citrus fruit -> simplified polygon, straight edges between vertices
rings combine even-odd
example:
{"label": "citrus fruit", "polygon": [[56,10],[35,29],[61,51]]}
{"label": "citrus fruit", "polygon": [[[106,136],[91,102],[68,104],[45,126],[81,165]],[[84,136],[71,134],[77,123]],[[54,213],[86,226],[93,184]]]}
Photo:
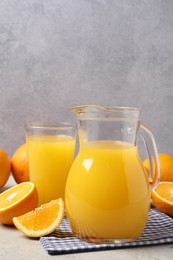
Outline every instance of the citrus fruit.
{"label": "citrus fruit", "polygon": [[18,217],[13,217],[13,222],[17,229],[23,233],[27,236],[32,237],[38,237],[47,235],[51,233],[60,225],[62,220],[63,220],[64,214],[64,203],[63,201],[60,197],[59,199],[53,200],[48,203],[42,205],[34,210],[23,215]]}
{"label": "citrus fruit", "polygon": [[160,210],[162,212],[167,214],[168,215],[173,217],[173,182],[160,182],[157,187],[153,190],[151,194],[154,206]]}
{"label": "citrus fruit", "polygon": [[[159,153],[158,156],[159,154],[160,166],[160,181],[168,181],[173,182],[173,156],[169,154],[167,154]],[[149,171],[149,165],[148,160],[147,158],[144,162],[144,165],[147,171]]]}
{"label": "citrus fruit", "polygon": [[3,149],[0,148],[0,189],[5,185],[9,177],[11,169],[11,164],[10,159]]}
{"label": "citrus fruit", "polygon": [[14,153],[11,160],[11,168],[12,174],[17,184],[18,183],[25,182],[29,181],[29,173],[28,158],[27,147],[26,143],[22,145],[14,152]]}
{"label": "citrus fruit", "polygon": [[8,225],[13,224],[12,218],[23,214],[27,212],[32,210],[38,206],[38,195],[37,190],[34,184],[30,182],[23,182],[8,189],[0,194],[0,222]]}

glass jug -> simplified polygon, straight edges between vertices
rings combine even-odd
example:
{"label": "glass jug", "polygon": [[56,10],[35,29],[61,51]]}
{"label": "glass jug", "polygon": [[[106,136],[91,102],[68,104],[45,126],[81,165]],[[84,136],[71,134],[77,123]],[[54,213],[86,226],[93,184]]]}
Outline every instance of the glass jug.
{"label": "glass jug", "polygon": [[[80,144],[79,152],[70,170],[66,183],[65,196],[66,212],[73,232],[76,236],[89,242],[102,243],[108,243],[125,242],[133,240],[140,236],[144,228],[147,221],[150,208],[151,199],[150,194],[151,188],[155,187],[159,180],[159,163],[156,145],[152,134],[148,128],[140,124],[140,113],[138,109],[118,107],[108,108],[95,105],[85,105],[72,108],[72,111],[76,113],[78,124],[78,133]],[[137,144],[138,135],[141,135],[144,141],[150,165],[150,175],[149,177],[139,156]]]}

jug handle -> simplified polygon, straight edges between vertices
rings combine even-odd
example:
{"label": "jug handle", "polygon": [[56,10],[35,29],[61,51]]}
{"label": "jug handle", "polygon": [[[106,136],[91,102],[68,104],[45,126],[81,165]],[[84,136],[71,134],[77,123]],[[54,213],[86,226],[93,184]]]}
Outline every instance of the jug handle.
{"label": "jug handle", "polygon": [[160,164],[159,160],[158,153],[154,137],[152,133],[149,129],[149,128],[142,124],[141,123],[140,128],[141,133],[140,135],[144,143],[146,151],[148,157],[149,165],[149,179],[150,185],[152,190],[157,186],[160,180]]}

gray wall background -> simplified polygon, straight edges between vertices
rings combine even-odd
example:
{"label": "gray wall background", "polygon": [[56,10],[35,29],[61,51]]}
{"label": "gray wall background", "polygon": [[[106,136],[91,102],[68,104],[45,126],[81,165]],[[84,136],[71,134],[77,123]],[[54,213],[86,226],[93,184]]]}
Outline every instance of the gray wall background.
{"label": "gray wall background", "polygon": [[25,141],[25,134],[24,123],[28,121],[56,121],[62,118],[60,110],[75,104],[97,103],[102,105],[125,106],[133,106],[138,107],[142,110],[143,122],[149,126],[155,137],[159,152],[173,153],[173,23],[173,0],[24,0],[0,0],[0,146],[11,156],[17,147]]}

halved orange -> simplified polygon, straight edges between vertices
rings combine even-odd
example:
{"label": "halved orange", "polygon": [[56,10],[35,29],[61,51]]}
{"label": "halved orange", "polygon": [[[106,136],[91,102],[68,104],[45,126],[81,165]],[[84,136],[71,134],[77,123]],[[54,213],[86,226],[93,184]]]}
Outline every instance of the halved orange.
{"label": "halved orange", "polygon": [[23,233],[27,236],[32,237],[38,237],[47,235],[53,232],[61,223],[63,219],[64,215],[64,203],[63,201],[60,197],[59,199],[53,200],[48,203],[42,205],[34,210],[23,215],[18,217],[13,217],[13,222],[17,229]]}
{"label": "halved orange", "polygon": [[32,210],[38,206],[38,194],[37,190],[35,186],[32,182],[23,182],[19,184],[12,187],[0,194],[0,222],[8,225],[13,224],[13,217],[16,217],[26,213]]}
{"label": "halved orange", "polygon": [[173,217],[173,182],[160,182],[157,187],[153,190],[151,194],[154,206],[160,210],[162,212],[167,214],[168,215]]}

